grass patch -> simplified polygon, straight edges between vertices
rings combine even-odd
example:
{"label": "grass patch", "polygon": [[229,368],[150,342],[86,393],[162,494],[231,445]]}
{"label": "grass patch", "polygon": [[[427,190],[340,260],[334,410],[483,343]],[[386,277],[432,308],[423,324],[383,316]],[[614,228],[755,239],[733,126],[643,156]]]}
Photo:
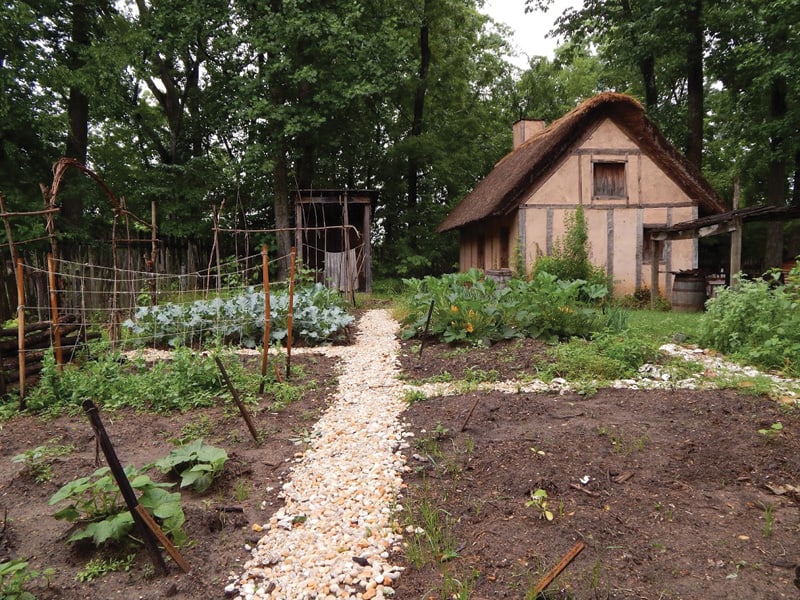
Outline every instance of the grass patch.
{"label": "grass patch", "polygon": [[651,340],[659,345],[679,340],[683,343],[694,343],[699,339],[704,313],[693,313],[665,312],[649,310],[627,310],[628,316],[627,324],[630,332],[638,336]]}

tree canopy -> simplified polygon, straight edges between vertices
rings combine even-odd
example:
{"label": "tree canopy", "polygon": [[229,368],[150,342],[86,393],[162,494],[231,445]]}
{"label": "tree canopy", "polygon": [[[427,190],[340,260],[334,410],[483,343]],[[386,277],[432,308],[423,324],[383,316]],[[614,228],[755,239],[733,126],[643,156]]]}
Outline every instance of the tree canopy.
{"label": "tree canopy", "polygon": [[[553,120],[592,94],[605,90],[623,91],[640,98],[667,136],[729,197],[734,177],[740,179],[745,203],[797,201],[800,166],[798,85],[792,74],[800,50],[796,33],[800,0],[736,0],[720,4],[693,0],[590,0],[558,17],[556,29],[566,40],[553,59],[532,56],[527,69],[517,70],[509,61],[508,31],[481,12],[482,0],[203,0],[195,3],[184,0],[44,0],[4,3],[0,13],[0,190],[15,211],[42,208],[38,184],[49,182],[51,165],[63,155],[87,162],[139,215],[149,214],[151,201],[158,206],[160,235],[176,239],[209,240],[214,207],[224,206],[220,218],[283,231],[271,237],[281,255],[289,253],[293,191],[306,188],[368,188],[380,191],[375,213],[376,272],[387,275],[420,275],[452,270],[457,260],[456,239],[432,233],[443,216],[511,147],[511,123],[521,117]],[[69,227],[68,243],[92,244],[106,235],[110,217],[99,195],[76,182],[61,198],[62,219]],[[767,262],[780,260],[781,246],[773,234]],[[548,10],[551,0],[526,0],[532,11]]]}

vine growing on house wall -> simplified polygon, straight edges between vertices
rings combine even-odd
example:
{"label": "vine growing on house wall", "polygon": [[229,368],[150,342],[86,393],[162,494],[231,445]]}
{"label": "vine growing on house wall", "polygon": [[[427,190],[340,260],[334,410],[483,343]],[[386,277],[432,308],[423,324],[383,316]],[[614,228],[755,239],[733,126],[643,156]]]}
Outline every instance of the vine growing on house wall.
{"label": "vine growing on house wall", "polygon": [[579,205],[574,213],[568,213],[564,218],[565,232],[564,237],[555,240],[550,254],[539,257],[534,265],[531,276],[534,279],[540,272],[545,272],[555,276],[560,280],[565,281],[583,280],[591,283],[604,284],[611,290],[611,282],[603,268],[593,265],[589,259],[591,245],[589,241],[588,230],[583,207]]}

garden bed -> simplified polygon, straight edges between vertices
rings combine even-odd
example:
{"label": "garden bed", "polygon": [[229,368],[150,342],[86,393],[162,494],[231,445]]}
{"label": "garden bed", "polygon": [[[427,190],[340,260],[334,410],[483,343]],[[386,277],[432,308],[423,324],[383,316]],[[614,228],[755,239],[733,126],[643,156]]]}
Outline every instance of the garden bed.
{"label": "garden bed", "polygon": [[[601,390],[593,396],[465,391],[455,395],[415,402],[404,415],[410,437],[407,485],[398,519],[403,527],[422,527],[421,512],[427,507],[437,516],[445,542],[430,553],[420,536],[406,530],[404,544],[389,561],[407,566],[397,585],[396,597],[405,600],[451,598],[525,598],[538,580],[580,540],[587,546],[550,586],[551,598],[708,598],[795,597],[796,541],[800,519],[795,485],[800,464],[800,421],[794,413],[767,397],[744,395],[741,391]],[[168,577],[154,577],[146,552],[139,552],[130,571],[109,574],[89,582],[76,581],[90,559],[114,554],[91,552],[68,546],[69,524],[51,518],[50,496],[64,483],[95,470],[95,444],[90,425],[83,415],[46,420],[25,416],[1,423],[0,510],[7,509],[6,527],[0,542],[0,558],[25,557],[35,570],[54,569],[48,585],[42,577],[27,586],[39,598],[178,598],[187,599],[221,598],[229,576],[240,572],[260,534],[252,524],[265,523],[282,502],[277,493],[335,388],[336,366],[332,358],[304,352],[291,360],[315,386],[280,412],[270,411],[268,397],[253,414],[258,427],[267,435],[257,448],[233,407],[202,409],[167,416],[123,411],[103,414],[109,434],[123,463],[142,466],[166,455],[174,445],[168,440],[203,430],[206,442],[225,448],[230,456],[222,478],[205,494],[182,492],[189,544],[180,550],[193,570],[183,575],[172,562]],[[468,380],[533,376],[546,345],[528,340],[498,343],[488,349],[427,344],[420,359],[418,342],[404,342],[401,361],[405,379]],[[12,457],[42,444],[75,446],[73,451],[52,460],[53,478],[38,484]],[[546,508],[533,500],[538,489],[547,491]],[[475,408],[464,431],[460,431],[473,404]]]}

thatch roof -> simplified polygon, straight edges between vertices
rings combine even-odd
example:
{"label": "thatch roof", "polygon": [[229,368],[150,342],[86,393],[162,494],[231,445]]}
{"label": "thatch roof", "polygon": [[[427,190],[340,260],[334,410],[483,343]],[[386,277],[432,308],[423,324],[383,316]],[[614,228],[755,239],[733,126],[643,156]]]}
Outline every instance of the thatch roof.
{"label": "thatch roof", "polygon": [[456,229],[491,216],[505,215],[518,208],[526,197],[525,192],[549,173],[573,147],[581,141],[591,127],[606,118],[612,119],[690,198],[698,202],[701,214],[716,214],[725,210],[722,200],[692,164],[674,148],[647,117],[641,104],[630,96],[616,93],[602,93],[584,102],[506,155],[484,179],[455,207],[438,227],[439,232]]}

